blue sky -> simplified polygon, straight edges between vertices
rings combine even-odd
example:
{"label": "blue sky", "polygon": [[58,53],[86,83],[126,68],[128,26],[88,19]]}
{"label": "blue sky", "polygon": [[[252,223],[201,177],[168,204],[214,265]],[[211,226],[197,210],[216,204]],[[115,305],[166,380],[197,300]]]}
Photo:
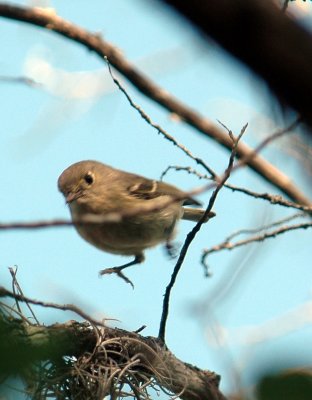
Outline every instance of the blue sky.
{"label": "blue sky", "polygon": [[[113,84],[103,61],[80,46],[56,35],[28,25],[1,19],[0,38],[2,53],[0,68],[0,76],[27,76],[42,84],[36,88],[17,83],[1,83],[2,95],[0,161],[3,174],[0,195],[0,222],[31,221],[70,217],[56,184],[59,174],[72,163],[86,159],[93,159],[153,178],[158,178],[168,165],[197,166],[143,121]],[[236,370],[247,385],[255,369],[284,357],[287,349],[291,362],[308,363],[312,355],[306,340],[311,340],[311,328],[307,323],[303,329],[247,346],[246,329],[252,327],[261,333],[269,320],[279,321],[280,316],[311,300],[311,231],[294,232],[264,243],[214,255],[210,259],[212,277],[205,280],[200,262],[202,250],[219,243],[232,232],[242,228],[255,227],[292,214],[291,212],[225,189],[219,195],[215,207],[217,217],[203,228],[192,244],[173,292],[167,329],[167,342],[170,349],[181,359],[222,375],[222,389],[228,392],[236,388],[232,380]],[[72,2],[54,1],[49,4],[60,16],[101,35],[120,49],[124,55],[160,85],[216,123],[220,120],[237,134],[245,122],[250,123],[243,140],[253,146],[273,130],[275,125],[271,110],[272,106],[265,84],[255,79],[247,69],[222,52],[212,43],[208,46],[186,24],[155,2],[117,0],[85,2],[76,0],[73,7]],[[147,325],[144,335],[157,335],[164,291],[174,266],[161,247],[147,251],[145,263],[126,272],[135,285],[135,291],[115,276],[98,277],[98,270],[123,263],[124,258],[104,253],[84,242],[72,228],[51,228],[37,231],[0,231],[0,284],[10,287],[9,266],[18,265],[18,281],[26,294],[33,298],[60,303],[75,303],[96,318],[107,316],[118,319],[117,326],[131,330]],[[202,158],[220,175],[227,165],[229,153],[184,124],[175,121],[163,110],[144,97],[121,77],[117,75],[135,101],[159,124],[195,155]],[[264,152],[265,156],[287,174],[312,198],[312,193],[301,171],[302,166],[291,158],[285,150],[279,142]],[[229,182],[261,192],[266,191],[276,193],[274,189],[245,168],[236,172]],[[201,182],[185,173],[171,171],[165,179],[186,190],[199,186]],[[45,323],[59,322],[74,318],[71,314],[35,308],[39,319]],[[176,240],[181,244],[192,226],[190,222],[181,222]],[[213,326],[218,332],[219,346],[211,338]],[[199,197],[204,204],[209,200],[210,192]],[[289,317],[289,325],[296,325],[296,317]],[[221,331],[230,338],[225,344]]]}

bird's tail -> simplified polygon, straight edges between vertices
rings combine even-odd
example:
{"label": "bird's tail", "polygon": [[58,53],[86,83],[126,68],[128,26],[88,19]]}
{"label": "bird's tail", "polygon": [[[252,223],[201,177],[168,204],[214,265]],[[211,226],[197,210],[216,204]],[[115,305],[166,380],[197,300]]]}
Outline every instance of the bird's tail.
{"label": "bird's tail", "polygon": [[[197,209],[185,207],[183,207],[183,214],[182,219],[190,221],[197,222],[204,216],[205,212],[205,210],[203,209]],[[204,220],[204,222],[206,222],[210,219],[214,217],[215,217],[216,214],[214,212],[210,211],[206,216]]]}

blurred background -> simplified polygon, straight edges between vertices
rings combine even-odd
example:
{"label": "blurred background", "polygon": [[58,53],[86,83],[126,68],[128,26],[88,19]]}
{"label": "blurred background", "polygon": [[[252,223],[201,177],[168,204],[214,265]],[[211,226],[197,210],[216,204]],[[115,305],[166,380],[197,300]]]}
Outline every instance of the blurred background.
{"label": "blurred background", "polygon": [[[44,29],[1,18],[0,41],[2,52],[0,60],[1,116],[1,159],[0,221],[4,223],[69,218],[69,211],[56,185],[59,174],[72,163],[87,159],[96,160],[158,180],[168,165],[188,166],[206,173],[142,119],[112,81],[105,62],[81,46]],[[236,230],[257,228],[294,214],[294,210],[284,208],[223,188],[214,207],[217,216],[203,227],[192,244],[173,290],[167,332],[167,345],[179,359],[222,375],[221,390],[229,394],[251,386],[260,372],[268,367],[309,365],[312,357],[311,334],[312,299],[311,234],[309,230],[291,232],[266,241],[211,255],[208,261],[212,277],[206,278],[200,261],[203,249],[216,245]],[[48,2],[14,2],[23,5],[49,7],[49,11],[103,37],[117,47],[123,55],[159,85],[218,125],[218,119],[236,134],[248,123],[243,141],[254,147],[267,136],[287,124],[266,86],[247,69],[212,42],[208,43],[180,18],[158,2],[116,0],[67,2],[55,0]],[[11,288],[11,277],[7,267],[18,267],[17,277],[25,295],[45,301],[76,304],[97,319],[109,317],[118,319],[110,324],[132,331],[146,324],[143,334],[157,336],[164,292],[174,267],[174,260],[170,260],[162,246],[147,251],[145,263],[128,269],[127,276],[134,282],[135,290],[115,276],[98,277],[98,270],[126,262],[125,258],[103,253],[82,240],[71,226],[38,230],[0,231],[0,285]],[[114,72],[133,100],[158,124],[221,175],[228,164],[229,153],[213,141],[206,138],[142,95],[121,76]],[[293,180],[306,196],[312,198],[310,167],[311,151],[302,135],[273,142],[262,154]],[[279,193],[249,169],[243,167],[230,177],[229,183],[258,192]],[[185,190],[190,190],[204,184],[196,176],[180,171],[170,170],[163,179]],[[40,322],[47,324],[74,319],[76,315],[38,308],[34,309]],[[312,5],[298,1],[289,4],[289,13],[308,26],[311,22]],[[193,224],[184,220],[179,226],[176,242],[181,245]],[[206,206],[211,192],[198,196]]]}

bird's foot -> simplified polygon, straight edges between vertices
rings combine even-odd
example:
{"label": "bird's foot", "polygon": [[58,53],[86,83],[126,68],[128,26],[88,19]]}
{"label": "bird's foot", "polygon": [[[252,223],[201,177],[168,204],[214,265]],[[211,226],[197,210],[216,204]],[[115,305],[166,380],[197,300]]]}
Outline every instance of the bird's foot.
{"label": "bird's foot", "polygon": [[122,279],[127,283],[131,285],[134,290],[134,286],[133,282],[121,271],[125,268],[122,265],[121,267],[117,267],[107,268],[99,271],[99,276],[105,275],[108,274],[112,274],[114,273]]}
{"label": "bird's foot", "polygon": [[144,260],[144,255],[142,254],[137,254],[134,259],[130,262],[120,266],[109,268],[104,269],[99,271],[99,276],[105,275],[108,274],[112,274],[114,273],[122,279],[127,283],[131,285],[134,290],[134,285],[130,279],[121,271],[126,268],[143,262]]}

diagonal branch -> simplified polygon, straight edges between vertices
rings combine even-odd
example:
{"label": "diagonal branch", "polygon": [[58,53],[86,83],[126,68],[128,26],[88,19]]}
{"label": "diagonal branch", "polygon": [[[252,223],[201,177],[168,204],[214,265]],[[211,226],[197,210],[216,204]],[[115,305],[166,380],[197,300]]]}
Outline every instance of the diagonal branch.
{"label": "diagonal branch", "polygon": [[[113,66],[137,88],[142,93],[169,111],[178,115],[185,122],[206,136],[211,138],[230,151],[232,150],[232,142],[225,131],[218,127],[209,120],[203,117],[197,112],[184,104],[173,96],[167,91],[157,85],[126,59],[116,47],[102,39],[99,35],[93,34],[69,22],[64,20],[58,16],[38,8],[29,8],[0,3],[0,16],[11,19],[26,22],[55,32],[67,38],[83,45],[100,56],[101,59],[107,57],[109,63]],[[245,144],[240,142],[237,149],[237,157],[248,159],[247,165],[263,178],[272,184],[291,199],[300,204],[307,205],[311,204],[310,200],[296,187],[289,178],[278,169],[258,155],[250,157],[254,152]]]}
{"label": "diagonal branch", "polygon": [[131,106],[139,113],[143,120],[144,120],[151,126],[164,136],[163,137],[179,148],[190,158],[203,167],[206,171],[210,173],[211,177],[215,177],[216,175],[212,169],[201,159],[193,155],[185,146],[180,143],[171,135],[166,131],[158,124],[154,123],[146,112],[133,101],[129,94],[116,77],[113,74],[109,62],[107,63],[108,67],[111,77],[118,88],[125,96]]}
{"label": "diagonal branch", "polygon": [[[216,178],[217,183],[208,203],[205,214],[202,218],[188,234],[180,252],[180,254],[175,266],[168,285],[166,288],[164,296],[162,313],[160,322],[158,338],[164,343],[165,343],[166,326],[169,314],[170,296],[178,275],[180,271],[188,250],[192,242],[204,223],[206,215],[212,210],[218,194],[229,177],[233,169],[234,160],[238,144],[247,127],[245,124],[237,138],[234,137],[231,131],[229,131],[229,136],[232,141],[232,150],[227,167],[224,173],[221,177]],[[208,269],[206,269],[206,276],[208,276]]]}

